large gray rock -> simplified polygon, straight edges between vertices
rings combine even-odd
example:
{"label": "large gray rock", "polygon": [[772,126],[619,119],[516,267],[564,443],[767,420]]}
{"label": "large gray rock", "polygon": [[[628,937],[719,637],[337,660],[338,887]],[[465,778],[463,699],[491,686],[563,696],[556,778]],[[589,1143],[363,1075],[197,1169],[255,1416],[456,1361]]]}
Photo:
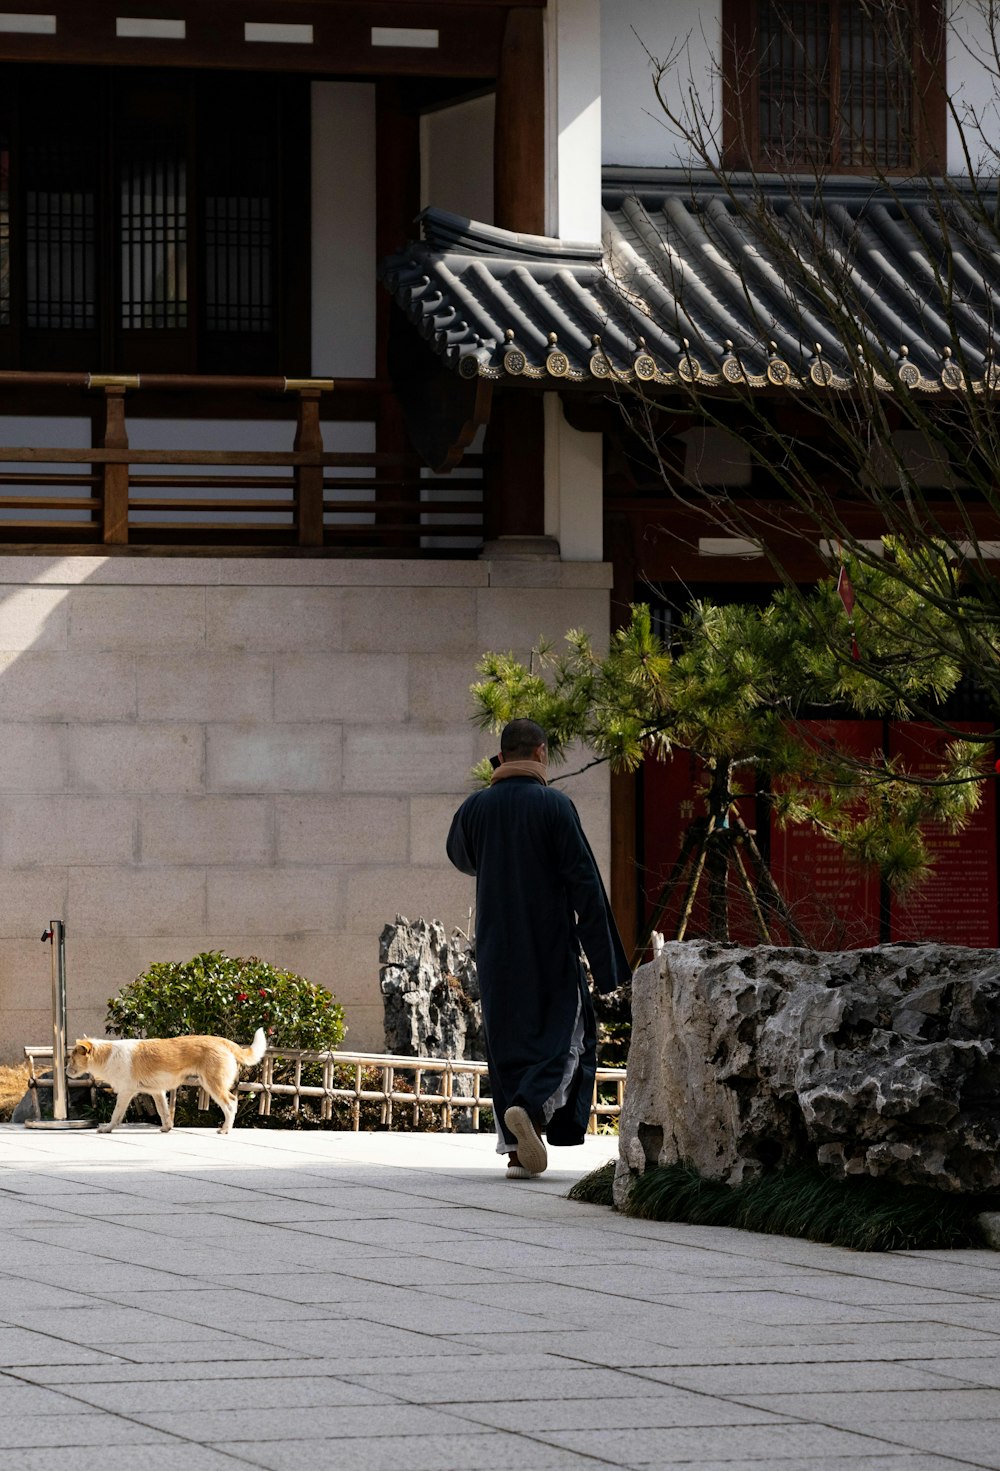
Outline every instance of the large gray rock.
{"label": "large gray rock", "polygon": [[481,1009],[474,956],[469,940],[457,930],[449,939],[439,921],[410,920],[398,915],[394,923],[385,926],[380,936],[380,983],[383,1000],[386,1050],[400,1055],[479,1060],[485,1059]]}
{"label": "large gray rock", "polygon": [[839,1174],[868,1174],[960,1192],[1000,1189],[1000,952],[919,943],[833,953],[673,941],[635,975],[632,991],[633,1025],[615,1194],[620,1204],[630,1175],[656,1163],[689,1162],[706,1176],[736,1183],[748,1173],[772,1164],[819,1163]]}

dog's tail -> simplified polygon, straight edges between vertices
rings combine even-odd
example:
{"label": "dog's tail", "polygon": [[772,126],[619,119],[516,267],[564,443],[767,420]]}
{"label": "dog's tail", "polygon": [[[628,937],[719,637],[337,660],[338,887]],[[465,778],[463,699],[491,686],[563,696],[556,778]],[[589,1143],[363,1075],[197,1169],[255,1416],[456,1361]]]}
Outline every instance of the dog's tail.
{"label": "dog's tail", "polygon": [[267,1041],[263,1027],[258,1027],[251,1044],[247,1047],[234,1046],[242,1066],[253,1066],[259,1063],[265,1054],[267,1047]]}

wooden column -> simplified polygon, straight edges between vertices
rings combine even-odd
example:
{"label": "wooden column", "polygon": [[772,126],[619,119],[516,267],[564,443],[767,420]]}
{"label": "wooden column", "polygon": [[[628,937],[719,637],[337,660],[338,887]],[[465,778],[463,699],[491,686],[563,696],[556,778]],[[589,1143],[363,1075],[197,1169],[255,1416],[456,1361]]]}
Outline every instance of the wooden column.
{"label": "wooden column", "polygon": [[[420,205],[420,169],[419,118],[414,108],[406,102],[408,94],[399,80],[384,78],[376,82],[376,260],[398,250],[419,233],[416,221]],[[382,481],[405,478],[404,458],[411,450],[401,405],[394,391],[380,394],[375,431],[377,452],[393,457],[393,462],[378,474]],[[390,323],[393,306],[389,293],[379,287],[376,300],[376,377],[384,381],[390,378]],[[417,506],[420,492],[412,490],[404,494],[401,485],[389,483],[376,491],[376,521],[400,520],[400,512],[378,513],[377,501],[412,499]],[[385,545],[405,545],[413,536],[397,535],[385,540]],[[413,510],[414,525],[419,523],[419,510]]]}
{"label": "wooden column", "polygon": [[544,537],[544,415],[542,394],[515,389],[495,397],[484,444],[485,464],[484,534],[488,542],[503,537]]}
{"label": "wooden column", "polygon": [[496,90],[494,146],[494,223],[501,228],[522,233],[545,234],[545,92],[544,11],[538,8],[515,8],[508,13],[502,44]]}
{"label": "wooden column", "polygon": [[296,464],[294,472],[294,486],[298,540],[299,546],[322,546],[324,539],[324,497],[322,456],[323,444],[319,413],[320,388],[299,388],[298,393],[298,409],[296,430],[293,447],[297,453],[307,453],[310,457],[308,462]]}
{"label": "wooden column", "polygon": [[[611,872],[610,895],[613,912],[626,949],[631,954],[642,920],[639,903],[638,865],[639,815],[639,783],[636,774],[618,773],[610,777],[611,811]],[[636,566],[635,538],[632,527],[626,517],[605,515],[605,544],[613,565],[614,580],[611,595],[610,630],[614,631],[628,624],[630,605],[635,598]]]}
{"label": "wooden column", "polygon": [[[102,541],[106,544],[124,544],[128,542],[129,529],[128,523],[129,468],[127,463],[104,463],[101,467],[101,501]],[[128,450],[128,439],[125,415],[125,386],[120,384],[104,385],[105,405],[102,445],[105,449]]]}

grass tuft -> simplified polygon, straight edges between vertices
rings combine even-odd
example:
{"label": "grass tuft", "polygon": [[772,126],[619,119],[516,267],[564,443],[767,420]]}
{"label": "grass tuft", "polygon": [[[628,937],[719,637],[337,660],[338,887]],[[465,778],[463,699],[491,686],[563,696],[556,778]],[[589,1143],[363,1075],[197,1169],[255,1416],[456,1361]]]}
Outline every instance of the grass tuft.
{"label": "grass tuft", "polygon": [[616,1167],[616,1161],[612,1160],[589,1173],[574,1184],[568,1193],[568,1198],[579,1202],[609,1206],[613,1205],[612,1190]]}
{"label": "grass tuft", "polygon": [[625,1212],[643,1219],[732,1227],[768,1234],[786,1235],[870,1252],[961,1247],[980,1243],[975,1215],[985,1207],[981,1198],[946,1194],[931,1189],[868,1178],[835,1179],[818,1169],[805,1167],[767,1172],[736,1187],[703,1178],[688,1164],[654,1167],[632,1181]]}

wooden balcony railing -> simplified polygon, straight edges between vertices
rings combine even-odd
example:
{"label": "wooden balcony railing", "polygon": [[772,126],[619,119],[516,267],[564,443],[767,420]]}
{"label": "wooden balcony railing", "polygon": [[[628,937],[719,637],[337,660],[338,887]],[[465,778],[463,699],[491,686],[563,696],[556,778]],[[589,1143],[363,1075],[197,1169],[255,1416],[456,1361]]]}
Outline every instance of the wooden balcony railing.
{"label": "wooden balcony railing", "polygon": [[[326,555],[471,555],[482,540],[481,456],[466,456],[461,474],[427,476],[414,453],[325,449],[322,433],[334,380],[249,377],[0,372],[0,547],[65,546],[77,549],[211,547],[214,551],[254,547],[292,548]],[[348,400],[351,426],[369,424],[372,443],[387,385],[371,380],[339,380],[335,392]],[[40,443],[13,443],[40,414],[48,420],[90,418],[91,444],[67,448],[39,432]],[[161,447],[130,447],[129,420],[150,424],[169,418],[174,422]],[[287,422],[288,449],[250,448],[259,422]],[[185,422],[220,421],[211,448],[184,447]]]}

